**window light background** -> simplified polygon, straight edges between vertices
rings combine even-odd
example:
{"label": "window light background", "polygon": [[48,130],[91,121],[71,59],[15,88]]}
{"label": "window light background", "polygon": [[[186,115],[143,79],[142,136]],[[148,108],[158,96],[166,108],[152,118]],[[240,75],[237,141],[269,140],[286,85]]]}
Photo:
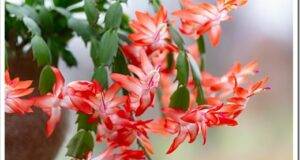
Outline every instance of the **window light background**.
{"label": "window light background", "polygon": [[[287,160],[292,159],[292,47],[292,0],[249,0],[247,5],[238,9],[233,12],[233,19],[222,24],[223,33],[220,45],[215,48],[211,48],[207,41],[207,59],[206,63],[208,71],[216,75],[221,75],[227,71],[236,60],[246,63],[252,60],[257,60],[260,65],[260,72],[256,77],[261,78],[265,75],[269,75],[270,79],[269,85],[273,88],[252,98],[247,106],[248,108],[239,116],[239,125],[235,127],[221,127],[209,129],[208,134],[207,144],[203,146],[201,136],[192,144],[184,143],[171,155],[165,154],[173,138],[162,137],[155,135],[150,136],[154,146],[155,153],[152,157],[153,160],[213,160],[217,159],[228,160],[266,160],[270,159],[275,160]],[[70,41],[69,46],[70,49],[75,55],[79,65],[75,68],[68,68],[63,61],[59,61],[59,66],[67,82],[75,80],[88,80],[92,77],[93,69],[92,61],[89,55],[89,49],[84,47],[83,41],[79,38],[75,38]],[[123,7],[132,18],[136,10],[147,11],[153,12],[147,0],[128,0],[128,4]],[[60,160],[65,158],[66,148],[66,144],[76,131],[76,126],[74,123],[76,119],[76,114],[71,112],[67,135],[56,159]],[[170,13],[179,7],[178,0],[161,0]],[[158,111],[157,107],[147,111],[146,117],[157,117]],[[104,146],[101,145],[95,149],[95,154],[99,154]],[[201,0],[203,1],[215,3],[214,0]]]}

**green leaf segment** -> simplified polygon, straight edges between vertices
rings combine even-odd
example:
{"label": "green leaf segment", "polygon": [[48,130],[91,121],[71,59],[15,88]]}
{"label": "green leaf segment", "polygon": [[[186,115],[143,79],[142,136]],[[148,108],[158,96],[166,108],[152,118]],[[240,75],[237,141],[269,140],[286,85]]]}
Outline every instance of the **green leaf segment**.
{"label": "green leaf segment", "polygon": [[83,159],[88,152],[92,150],[94,146],[94,139],[92,135],[89,131],[82,129],[76,133],[76,134],[70,141],[67,146],[68,150],[66,155],[71,157],[75,157],[79,159]]}
{"label": "green leaf segment", "polygon": [[51,65],[51,54],[50,50],[47,45],[43,38],[37,35],[36,35],[32,38],[31,42],[33,53],[34,58],[36,59],[39,66]]}
{"label": "green leaf segment", "polygon": [[38,86],[40,94],[43,95],[49,92],[51,92],[53,86],[56,80],[55,81],[55,76],[50,66],[49,65],[45,65],[47,66],[44,66],[41,72],[39,79],[39,88]]}

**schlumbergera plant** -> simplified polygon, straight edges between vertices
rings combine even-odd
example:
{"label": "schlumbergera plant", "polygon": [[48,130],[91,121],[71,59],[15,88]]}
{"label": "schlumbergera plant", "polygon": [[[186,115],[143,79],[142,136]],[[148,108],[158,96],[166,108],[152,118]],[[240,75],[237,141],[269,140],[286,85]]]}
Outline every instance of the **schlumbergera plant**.
{"label": "schlumbergera plant", "polygon": [[[131,20],[122,10],[122,5],[127,5],[125,0],[114,1],[98,0],[72,0],[68,1],[54,0],[52,4],[45,7],[43,0],[26,0],[25,4],[19,5],[6,3],[6,12],[6,45],[7,55],[15,53],[13,47],[25,52],[32,51],[33,56],[39,67],[43,67],[40,75],[39,86],[40,96],[28,97],[33,91],[31,80],[22,81],[18,78],[11,78],[7,66],[5,77],[6,88],[5,109],[6,114],[27,114],[33,111],[32,107],[38,107],[47,114],[49,118],[46,125],[46,136],[51,136],[60,120],[62,109],[67,109],[78,113],[77,126],[77,131],[67,146],[68,150],[66,156],[78,159],[106,160],[115,159],[123,160],[144,159],[150,160],[153,149],[148,135],[152,133],[172,136],[174,139],[166,153],[171,155],[185,139],[190,143],[194,142],[198,136],[202,136],[202,143],[206,144],[207,129],[211,127],[226,126],[234,126],[238,125],[237,118],[246,107],[249,98],[261,91],[267,89],[266,85],[268,78],[252,83],[248,76],[258,73],[258,65],[256,61],[252,61],[245,65],[236,62],[228,72],[220,77],[210,74],[205,68],[205,52],[204,35],[208,37],[210,44],[215,47],[219,44],[221,35],[221,22],[229,20],[232,11],[246,4],[247,0],[216,0],[216,4],[204,2],[196,3],[189,0],[180,0],[181,8],[171,13],[180,21],[179,29],[182,34],[195,40],[194,44],[186,45],[181,35],[174,26],[177,19],[168,19],[167,10],[159,0],[148,1],[154,7],[155,14],[136,11],[136,17]],[[67,47],[67,43],[75,34],[81,37],[90,48],[90,55],[94,63],[94,73],[91,81],[79,80],[65,84],[64,77],[56,66],[60,56],[71,66],[76,65],[76,60]],[[159,118],[155,117],[148,119],[142,118],[145,113],[154,107],[158,107],[162,113]],[[107,147],[102,153],[92,153],[95,142],[100,143],[105,143]],[[86,19],[75,18],[75,13],[85,12]]]}

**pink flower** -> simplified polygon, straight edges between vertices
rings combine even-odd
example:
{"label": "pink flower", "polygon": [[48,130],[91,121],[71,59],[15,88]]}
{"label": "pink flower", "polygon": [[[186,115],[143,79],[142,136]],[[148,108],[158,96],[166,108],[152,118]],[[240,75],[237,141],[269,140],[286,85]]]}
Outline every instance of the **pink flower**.
{"label": "pink flower", "polygon": [[32,112],[31,108],[30,108],[33,104],[33,100],[30,100],[22,98],[23,97],[29,95],[33,92],[34,89],[32,88],[28,88],[31,86],[32,82],[31,80],[21,81],[20,80],[18,77],[13,79],[11,79],[9,74],[8,69],[5,73],[5,112],[8,113],[15,113],[24,114],[28,112]]}
{"label": "pink flower", "polygon": [[147,47],[147,50],[151,53],[156,50],[168,50],[172,51],[177,49],[176,48],[175,46],[171,44],[170,35],[168,29],[167,17],[167,13],[164,7],[161,7],[157,13],[154,17],[150,16],[148,13],[144,13],[137,11],[136,14],[137,20],[133,20],[130,24],[130,25],[134,32],[128,36],[133,42],[136,45]]}
{"label": "pink flower", "polygon": [[221,22],[229,19],[230,18],[228,14],[230,10],[237,6],[245,3],[247,1],[243,0],[239,1],[240,0],[218,0],[216,6],[209,3],[192,4],[191,0],[182,0],[183,9],[174,12],[173,14],[181,19],[182,24],[180,28],[181,32],[192,37],[197,38],[205,33],[208,33],[208,36],[211,43],[214,46],[218,45],[221,35]]}
{"label": "pink flower", "polygon": [[142,114],[143,114],[145,110],[149,107],[153,106],[155,91],[158,86],[160,76],[159,71],[159,66],[154,68],[154,66],[153,66],[148,58],[145,53],[141,53],[141,68],[138,67],[133,65],[128,65],[129,70],[134,73],[137,77],[137,78],[133,76],[126,76],[121,74],[113,73],[112,73],[111,77],[115,82],[119,84],[125,89],[129,91],[130,109],[134,111],[137,117],[138,116]]}

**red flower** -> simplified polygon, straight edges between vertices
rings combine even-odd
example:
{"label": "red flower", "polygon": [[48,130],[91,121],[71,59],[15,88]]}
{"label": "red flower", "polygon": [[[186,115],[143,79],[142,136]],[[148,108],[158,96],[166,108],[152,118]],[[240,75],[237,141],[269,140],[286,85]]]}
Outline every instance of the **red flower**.
{"label": "red flower", "polygon": [[[143,54],[147,54],[147,53],[144,47],[139,46],[134,44],[129,44],[131,45],[126,45],[122,46],[122,51],[125,56],[130,64],[137,66],[140,66],[141,64],[141,55]],[[154,65],[161,65],[161,69],[163,70],[167,68],[167,59],[166,57],[169,52],[166,50],[163,51],[157,50],[153,52],[152,52],[147,55],[148,57]]]}
{"label": "red flower", "polygon": [[30,108],[33,104],[33,100],[23,99],[22,97],[26,96],[32,93],[34,89],[32,88],[28,88],[31,86],[32,82],[31,80],[21,81],[20,80],[18,77],[13,79],[11,79],[9,74],[8,69],[5,73],[5,112],[8,113],[15,113],[24,114],[28,112],[32,112],[31,108]]}
{"label": "red flower", "polygon": [[[204,87],[204,91],[206,94],[206,104],[197,106],[192,97],[195,97],[195,92],[191,92],[190,99],[191,100],[189,109],[185,112],[180,110],[175,110],[168,107],[169,103],[163,103],[164,109],[163,107],[164,119],[155,121],[150,124],[151,131],[163,134],[169,133],[170,134],[177,134],[170,147],[167,152],[168,154],[173,152],[187,137],[190,143],[194,141],[198,134],[202,134],[203,140],[203,144],[205,144],[207,135],[207,129],[210,127],[225,125],[230,126],[238,125],[235,119],[246,107],[246,105],[250,97],[268,88],[266,85],[269,78],[265,78],[255,83],[251,83],[244,87],[246,82],[248,82],[248,76],[257,73],[257,63],[253,61],[244,66],[239,63],[237,63],[232,67],[228,73],[221,77],[213,77],[206,73],[202,77],[202,83]],[[170,96],[174,87],[172,83],[168,78],[175,75],[167,74],[162,74],[161,85],[162,92],[164,96],[162,101],[169,101]],[[194,85],[192,83],[187,86],[192,90]]]}
{"label": "red flower", "polygon": [[140,150],[133,150],[125,148],[120,148],[120,149],[119,153],[114,153],[114,146],[109,146],[104,152],[98,156],[94,158],[91,158],[91,153],[87,159],[88,160],[145,160],[145,156],[144,151]]}
{"label": "red flower", "polygon": [[108,128],[107,125],[99,124],[97,130],[97,140],[100,141],[106,140],[109,144],[119,146],[129,146],[135,141],[133,140],[139,139],[148,152],[151,153],[153,152],[152,146],[148,138],[147,132],[148,128],[147,124],[152,121],[150,120],[145,121],[137,120],[139,121],[135,121],[132,119],[126,119],[123,117],[121,117],[114,115],[111,123],[115,126],[112,128]]}
{"label": "red flower", "polygon": [[92,82],[84,81],[76,81],[71,83],[70,83],[67,88],[70,99],[75,108],[84,113],[87,114],[91,115],[89,122],[92,122],[100,118],[104,119],[104,123],[110,126],[109,128],[111,128],[111,121],[109,118],[110,115],[114,114],[120,110],[120,105],[123,105],[127,100],[127,96],[123,96],[117,97],[117,94],[121,88],[118,84],[114,84],[110,86],[107,90],[104,90],[96,81]]}
{"label": "red flower", "polygon": [[172,134],[177,134],[177,135],[173,141],[167,152],[167,154],[169,154],[173,152],[188,136],[189,138],[189,143],[195,142],[194,141],[199,133],[199,127],[197,124],[189,123],[186,122],[181,119],[182,115],[183,117],[185,113],[183,111],[171,109],[172,108],[165,108],[163,111],[166,118],[165,119],[164,126],[167,132],[168,132]]}
{"label": "red flower", "polygon": [[88,81],[80,80],[82,81],[76,81],[70,82],[67,86],[65,90],[65,99],[66,99],[70,102],[69,107],[73,107],[74,110],[77,110],[83,113],[88,114],[93,114],[93,109],[90,103],[90,97],[95,97],[97,93],[99,93],[101,89],[101,86],[95,81],[92,82]]}
{"label": "red flower", "polygon": [[206,136],[207,131],[206,131],[208,127],[219,126],[224,125],[233,126],[237,125],[237,123],[233,118],[227,117],[224,111],[222,112],[221,110],[223,106],[222,104],[217,106],[202,105],[188,111],[182,118],[182,120],[183,120],[190,123],[194,123],[200,126],[203,139],[203,144],[207,143],[206,142]]}
{"label": "red flower", "polygon": [[[133,121],[133,119],[125,119],[124,117],[114,116],[112,123],[114,127],[110,129],[107,128],[107,126],[102,124],[98,125],[97,134],[97,140],[99,141],[106,140],[108,145],[108,147],[103,153],[99,155],[96,159],[116,159],[120,158],[137,159],[144,157],[144,153],[141,155],[136,155],[135,153],[139,153],[139,151],[137,152],[136,151],[117,154],[112,150],[120,149],[122,151],[129,150],[128,148],[134,143],[137,138],[141,143],[141,145],[143,145],[147,152],[152,154],[153,152],[152,146],[148,138],[146,130],[148,127],[145,125],[151,121]],[[130,115],[130,113],[126,112],[122,113],[126,115],[126,113]]]}
{"label": "red flower", "polygon": [[147,47],[147,50],[151,53],[156,50],[172,50],[170,51],[177,50],[175,46],[171,44],[170,35],[168,29],[167,17],[167,13],[164,7],[161,7],[157,13],[156,16],[152,17],[147,13],[145,13],[137,11],[136,14],[137,20],[133,20],[130,24],[130,25],[134,32],[128,36],[133,42],[136,45],[143,46]]}
{"label": "red flower", "polygon": [[222,21],[226,21],[230,18],[228,12],[236,6],[244,4],[247,1],[243,0],[239,1],[240,0],[218,0],[216,6],[209,3],[201,3],[196,5],[191,3],[191,0],[182,0],[183,9],[174,12],[173,14],[181,19],[182,24],[180,28],[181,32],[192,37],[197,38],[205,33],[208,33],[208,36],[212,45],[215,46],[219,43],[221,35],[221,27],[220,25]]}
{"label": "red flower", "polygon": [[131,110],[135,111],[136,116],[143,114],[145,110],[149,107],[153,106],[155,91],[158,86],[160,76],[159,71],[159,66],[155,68],[153,66],[148,58],[145,53],[141,53],[141,68],[138,67],[133,65],[128,65],[129,70],[135,74],[138,78],[131,76],[126,76],[121,74],[113,73],[112,72],[111,78],[125,89],[129,91],[130,109]]}
{"label": "red flower", "polygon": [[167,152],[167,154],[174,152],[183,141],[188,138],[190,143],[194,142],[198,135],[202,133],[203,140],[203,144],[206,144],[207,128],[209,127],[225,125],[233,126],[238,124],[234,119],[227,116],[221,109],[224,105],[215,106],[203,105],[193,108],[186,112],[180,110],[176,110],[171,108],[163,108],[163,112],[165,116],[163,119],[152,123],[150,127],[152,131],[164,134],[168,133],[171,134],[177,134]]}
{"label": "red flower", "polygon": [[136,66],[140,65],[140,54],[141,52],[145,53],[145,49],[142,47],[137,45],[131,44],[130,45],[126,45],[122,46],[122,51],[126,58],[130,63],[131,64],[136,65]]}
{"label": "red flower", "polygon": [[206,72],[202,72],[202,84],[208,97],[216,97],[216,96],[220,97],[224,97],[232,93],[233,93],[234,89],[237,84],[239,84],[239,85],[248,81],[248,76],[251,75],[258,73],[258,64],[256,61],[252,61],[247,64],[243,66],[243,65],[238,62],[236,62],[233,66],[224,76],[220,77],[216,77]]}
{"label": "red flower", "polygon": [[42,96],[38,97],[35,98],[35,102],[34,105],[40,108],[50,117],[47,122],[46,127],[46,134],[48,138],[53,132],[57,123],[60,121],[61,115],[61,107],[64,106],[70,106],[70,103],[67,101],[65,101],[63,91],[64,79],[61,73],[57,68],[53,67],[51,67],[56,79],[55,83],[53,86],[52,92],[50,92]]}
{"label": "red flower", "polygon": [[[106,140],[108,144],[114,148],[122,146],[124,147],[128,147],[138,138],[142,143],[149,151],[151,154],[152,150],[152,146],[148,138],[146,130],[147,128],[146,124],[150,122],[150,120],[146,121],[135,121],[132,116],[130,112],[125,111],[124,105],[127,100],[127,96],[116,96],[121,88],[119,84],[115,83],[110,86],[107,90],[103,89],[96,81],[92,82],[84,81],[76,81],[69,84],[67,88],[67,94],[75,108],[82,112],[91,116],[87,122],[93,122],[97,120],[101,119],[102,123],[98,125],[97,136],[97,141],[101,141]],[[101,155],[107,158],[109,158],[103,154],[109,154],[105,152]]]}
{"label": "red flower", "polygon": [[266,86],[266,85],[268,81],[268,77],[266,77],[261,80],[256,82],[257,83],[251,84],[245,88],[237,85],[233,90],[233,96],[227,98],[227,102],[221,110],[223,111],[221,112],[226,112],[227,115],[232,117],[233,118],[237,117],[246,107],[246,104],[250,98],[251,97],[256,94],[264,90],[269,89],[271,88],[267,87]]}

